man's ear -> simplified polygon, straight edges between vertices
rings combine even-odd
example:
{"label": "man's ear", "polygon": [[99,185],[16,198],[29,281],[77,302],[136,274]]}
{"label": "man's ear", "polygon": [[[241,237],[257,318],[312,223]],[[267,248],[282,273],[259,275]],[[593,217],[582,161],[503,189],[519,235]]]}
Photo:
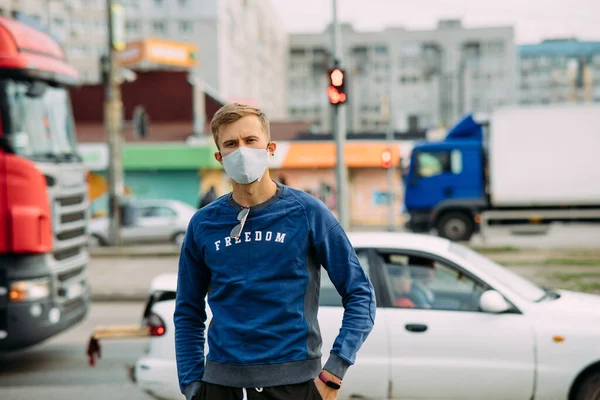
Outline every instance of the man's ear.
{"label": "man's ear", "polygon": [[267,147],[271,155],[274,155],[277,147],[277,144],[275,142],[271,141],[268,145]]}
{"label": "man's ear", "polygon": [[222,157],[221,153],[218,151],[214,153],[214,156],[217,161],[222,165],[223,164]]}

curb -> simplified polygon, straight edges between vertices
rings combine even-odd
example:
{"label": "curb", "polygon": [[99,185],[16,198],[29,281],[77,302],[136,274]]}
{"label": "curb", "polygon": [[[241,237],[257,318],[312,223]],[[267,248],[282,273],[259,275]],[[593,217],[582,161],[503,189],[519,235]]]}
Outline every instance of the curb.
{"label": "curb", "polygon": [[88,248],[87,250],[90,256],[99,258],[104,257],[106,258],[115,257],[127,258],[132,257],[168,257],[179,256],[180,252],[179,248],[169,246],[170,247],[114,247]]}
{"label": "curb", "polygon": [[92,302],[114,303],[121,302],[145,302],[149,294],[145,292],[144,293],[138,292],[139,293],[116,292],[106,292],[104,293],[92,293],[90,298]]}
{"label": "curb", "polygon": [[[492,246],[488,248],[481,246],[472,246],[471,248],[484,256],[493,260],[518,259],[526,258],[543,259],[550,257],[572,257],[577,253],[582,254],[578,257],[596,257],[600,256],[600,249],[546,249],[524,248],[504,249]],[[94,248],[88,249],[88,254],[93,258],[142,258],[179,257],[181,249],[174,247],[123,247],[119,248],[115,247],[105,247],[103,248]]]}

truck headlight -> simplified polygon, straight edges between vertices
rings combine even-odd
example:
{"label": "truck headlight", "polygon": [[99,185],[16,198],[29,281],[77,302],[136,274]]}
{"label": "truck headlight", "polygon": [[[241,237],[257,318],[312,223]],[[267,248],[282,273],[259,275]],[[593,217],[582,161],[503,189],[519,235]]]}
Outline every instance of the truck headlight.
{"label": "truck headlight", "polygon": [[50,296],[50,280],[46,278],[42,278],[43,279],[25,280],[12,282],[9,293],[9,299],[12,301],[32,301],[42,299]]}

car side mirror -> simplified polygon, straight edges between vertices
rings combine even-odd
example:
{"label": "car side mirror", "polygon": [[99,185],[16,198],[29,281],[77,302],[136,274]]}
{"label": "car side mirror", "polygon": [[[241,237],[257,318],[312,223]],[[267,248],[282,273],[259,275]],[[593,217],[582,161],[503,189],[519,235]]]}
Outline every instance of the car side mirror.
{"label": "car side mirror", "polygon": [[503,313],[510,310],[511,306],[502,295],[498,292],[494,290],[488,290],[481,295],[479,303],[481,310],[488,313],[497,313],[495,314]]}

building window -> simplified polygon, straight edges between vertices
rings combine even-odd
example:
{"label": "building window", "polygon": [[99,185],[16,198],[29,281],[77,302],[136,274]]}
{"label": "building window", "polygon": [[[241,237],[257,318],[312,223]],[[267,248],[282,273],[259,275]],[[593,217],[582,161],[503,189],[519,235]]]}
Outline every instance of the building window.
{"label": "building window", "polygon": [[164,4],[164,0],[154,0],[155,7],[160,8],[162,8]]}
{"label": "building window", "polygon": [[292,48],[290,51],[290,55],[293,57],[297,57],[304,56],[306,52],[305,49],[301,48]]}
{"label": "building window", "polygon": [[166,25],[164,21],[161,21],[157,20],[152,22],[154,23],[152,24],[154,32],[157,33],[161,34],[166,33]]}
{"label": "building window", "polygon": [[377,55],[387,55],[388,53],[388,47],[385,45],[376,45],[374,48],[374,53]]}
{"label": "building window", "polygon": [[139,22],[137,21],[133,21],[129,20],[127,21],[126,22],[126,30],[131,33],[137,33],[140,29]]}
{"label": "building window", "polygon": [[179,21],[179,29],[180,33],[185,34],[189,34],[193,33],[193,23],[190,21]]}
{"label": "building window", "polygon": [[488,48],[491,53],[502,53],[504,50],[505,44],[503,40],[492,40],[488,42]]}
{"label": "building window", "polygon": [[179,0],[179,7],[182,8],[188,8],[190,4],[190,0]]}
{"label": "building window", "polygon": [[123,3],[126,8],[134,9],[138,9],[139,7],[139,5],[138,0],[129,0]]}

